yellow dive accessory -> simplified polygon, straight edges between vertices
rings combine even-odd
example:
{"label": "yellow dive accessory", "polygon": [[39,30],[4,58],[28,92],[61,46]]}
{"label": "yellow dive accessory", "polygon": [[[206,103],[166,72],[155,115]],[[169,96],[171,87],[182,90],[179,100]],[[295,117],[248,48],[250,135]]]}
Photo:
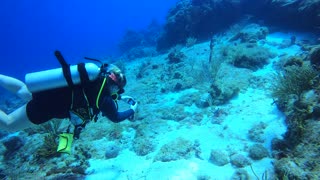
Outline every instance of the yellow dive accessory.
{"label": "yellow dive accessory", "polygon": [[71,152],[71,148],[73,140],[73,134],[67,133],[63,133],[59,135],[59,144],[57,150],[57,152],[66,153],[70,154]]}

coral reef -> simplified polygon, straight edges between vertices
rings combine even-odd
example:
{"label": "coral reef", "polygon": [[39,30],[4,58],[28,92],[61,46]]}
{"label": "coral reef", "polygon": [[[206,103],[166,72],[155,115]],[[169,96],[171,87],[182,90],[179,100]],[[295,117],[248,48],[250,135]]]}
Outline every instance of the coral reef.
{"label": "coral reef", "polygon": [[318,179],[320,176],[319,170],[320,166],[320,154],[318,150],[319,148],[319,144],[318,137],[319,133],[320,125],[319,121],[315,121],[310,119],[311,120],[306,121],[304,126],[307,131],[300,137],[301,142],[294,147],[288,150],[288,145],[282,141],[278,141],[273,147],[273,156],[278,159],[275,164],[275,169],[278,177],[285,177],[291,179]]}
{"label": "coral reef", "polygon": [[45,124],[40,125],[38,129],[43,132],[46,133],[43,144],[38,150],[37,153],[37,157],[40,158],[47,158],[51,157],[58,156],[61,154],[57,152],[58,142],[58,140],[57,139],[60,133],[59,131],[60,125],[61,127],[62,120],[61,120],[56,119],[49,122],[43,123]]}
{"label": "coral reef", "polygon": [[261,2],[260,0],[260,6],[259,10],[261,10],[259,16],[264,19],[269,23],[276,25],[299,28],[302,29],[308,29],[312,30],[320,25],[320,18],[319,14],[320,0],[306,0],[302,1],[298,0],[276,0]]}
{"label": "coral reef", "polygon": [[39,148],[37,152],[37,157],[40,158],[48,158],[61,155],[57,151],[58,144],[57,140],[57,136],[56,136],[52,134],[47,134],[49,135],[45,135],[44,139],[44,143],[43,143],[42,147]]}
{"label": "coral reef", "polygon": [[[317,61],[311,59],[316,53],[316,48],[310,51],[309,57],[304,59],[301,64],[301,60],[293,60],[294,63],[289,63],[289,65],[283,66],[284,70],[283,74],[279,74],[275,85],[273,89],[273,96],[277,105],[286,115],[286,122],[288,129],[283,140],[273,139],[272,146],[273,151],[272,156],[278,160],[275,163],[275,169],[278,178],[297,179],[318,179],[320,175],[318,171],[320,162],[318,160],[320,155],[317,149],[319,146],[317,134],[319,134],[319,116],[318,112],[319,100],[319,72],[317,68]],[[313,62],[314,66],[311,65]]]}
{"label": "coral reef", "polygon": [[[185,44],[189,37],[193,37],[201,40],[210,38],[214,34],[226,28],[233,23],[242,18],[244,18],[249,14],[270,24],[285,27],[294,27],[302,29],[314,30],[320,26],[320,14],[319,10],[320,5],[320,1],[316,0],[309,0],[305,1],[291,0],[286,1],[280,0],[269,1],[263,0],[229,1],[219,0],[207,0],[203,1],[195,0],[179,0],[175,7],[170,10],[164,29],[157,42],[157,49],[160,50],[168,49],[177,44]],[[241,36],[245,39],[247,34],[240,33],[234,37]],[[290,44],[296,40],[292,38]],[[262,29],[262,35],[265,33]]]}
{"label": "coral reef", "polygon": [[305,91],[313,89],[312,88],[312,81],[317,75],[317,71],[312,68],[313,67],[307,64],[302,65],[304,66],[290,66],[286,68],[284,74],[278,74],[277,78],[274,85],[273,92],[272,94],[275,99],[277,104],[280,109],[284,110],[284,108],[290,108],[290,100],[292,100],[292,95],[294,95],[298,97],[299,98],[301,94]]}
{"label": "coral reef", "polygon": [[[235,1],[217,1],[213,0],[201,1],[192,1],[182,0],[177,3],[175,7],[171,9],[168,15],[164,30],[157,42],[157,49],[162,50],[167,49],[177,44],[185,44],[190,36],[198,39],[202,39],[207,38],[214,33],[226,27],[237,20],[240,16],[240,9],[239,2]],[[232,14],[227,12],[233,12]]]}
{"label": "coral reef", "polygon": [[278,175],[278,177],[280,177],[284,179],[308,179],[305,172],[293,161],[290,161],[292,160],[285,158],[283,158],[278,161],[275,162],[275,168],[276,172]]}

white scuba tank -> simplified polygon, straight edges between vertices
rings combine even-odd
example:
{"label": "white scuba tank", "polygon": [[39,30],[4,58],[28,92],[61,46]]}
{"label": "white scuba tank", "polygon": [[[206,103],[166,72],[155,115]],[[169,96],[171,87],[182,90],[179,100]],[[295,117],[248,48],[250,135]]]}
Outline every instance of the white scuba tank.
{"label": "white scuba tank", "polygon": [[[57,68],[55,69],[48,70],[37,72],[29,73],[25,75],[25,82],[30,92],[37,92],[45,90],[69,86],[63,74],[63,69],[61,68]],[[85,68],[88,74],[89,78],[90,82],[91,81],[95,80],[98,76],[100,72],[100,69],[96,64],[92,63],[85,63]],[[73,84],[78,84],[81,82],[80,77],[80,75],[77,68],[77,65],[71,65],[70,68],[71,77],[73,82]]]}

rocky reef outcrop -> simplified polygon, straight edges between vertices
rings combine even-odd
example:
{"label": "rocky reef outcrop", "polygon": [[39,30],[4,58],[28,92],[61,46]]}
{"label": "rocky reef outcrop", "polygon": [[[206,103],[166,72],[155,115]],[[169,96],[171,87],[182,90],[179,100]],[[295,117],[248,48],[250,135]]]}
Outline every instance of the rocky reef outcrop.
{"label": "rocky reef outcrop", "polygon": [[164,27],[164,31],[157,40],[157,49],[162,50],[167,49],[177,44],[181,44],[186,43],[187,39],[191,37],[199,39],[207,39],[214,34],[219,32],[239,20],[244,18],[262,21],[269,25],[275,25],[287,28],[303,29],[315,31],[320,25],[320,0],[308,0],[304,1],[294,0],[246,0],[238,1],[216,0],[180,0],[176,5],[168,14],[166,23]]}

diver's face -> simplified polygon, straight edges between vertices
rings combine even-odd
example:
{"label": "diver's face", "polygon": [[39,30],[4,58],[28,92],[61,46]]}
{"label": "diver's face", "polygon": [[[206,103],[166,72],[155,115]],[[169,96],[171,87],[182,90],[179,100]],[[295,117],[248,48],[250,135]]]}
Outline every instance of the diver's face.
{"label": "diver's face", "polygon": [[112,85],[111,84],[110,89],[111,94],[116,93],[120,90],[118,86],[116,85]]}

